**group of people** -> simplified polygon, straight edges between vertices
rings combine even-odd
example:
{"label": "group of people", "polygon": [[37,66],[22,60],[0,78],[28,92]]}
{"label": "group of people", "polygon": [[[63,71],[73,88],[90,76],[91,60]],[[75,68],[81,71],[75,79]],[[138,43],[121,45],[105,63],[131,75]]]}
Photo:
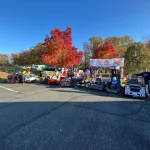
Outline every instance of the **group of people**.
{"label": "group of people", "polygon": [[[73,81],[74,88],[75,87],[77,87],[77,78],[83,76],[84,78],[84,80],[88,80],[92,78],[100,78],[102,82],[101,72],[100,74],[99,70],[95,70],[91,68],[90,69],[88,68],[83,69],[83,71],[81,75],[80,72],[77,71],[77,69],[72,70],[72,75],[70,76],[68,75],[67,70],[68,69],[63,68],[61,71],[61,73],[55,72],[51,77],[51,79],[55,79],[60,80],[61,76],[62,77],[67,80],[68,79],[69,81],[69,79]],[[123,71],[121,70],[117,72],[113,78],[112,76],[110,83],[111,81],[111,87],[115,87],[117,90],[117,94],[120,95],[122,94],[123,85],[123,81],[124,79],[124,83],[128,77],[128,74],[124,74],[123,76]],[[150,94],[150,72],[148,72],[145,68],[144,71],[140,74],[138,75],[141,75],[145,80],[145,84],[149,85],[148,86],[149,92]],[[99,75],[98,77],[96,76]]]}
{"label": "group of people", "polygon": [[[124,75],[123,74],[122,68],[120,71],[116,70],[114,71],[118,71],[114,73],[114,77],[112,72],[112,77],[111,77],[109,81],[108,79],[107,85],[107,89],[110,91],[115,89],[117,90],[117,94],[120,95],[122,94],[123,83],[121,82],[124,80],[126,80],[128,74]],[[102,79],[101,72],[98,70],[90,69],[89,72],[90,70],[90,74],[91,78],[98,78],[100,82],[101,81],[102,83]]]}
{"label": "group of people", "polygon": [[26,76],[30,76],[31,72],[30,73],[30,69],[26,69],[28,70],[24,70],[22,73],[22,81],[23,85],[25,82],[25,78]]}
{"label": "group of people", "polygon": [[26,71],[25,69],[22,73],[21,71],[10,73],[12,74],[8,75],[8,78],[9,82],[14,82],[18,81],[19,83],[23,83],[24,85],[25,81],[25,77],[30,75],[30,71],[28,68]]}
{"label": "group of people", "polygon": [[63,79],[64,80],[68,80],[73,81],[74,87],[77,87],[77,79],[79,76],[79,74],[77,70],[74,70],[71,75],[68,75],[67,69],[66,68],[62,68],[61,72],[56,71],[50,76],[50,80],[54,80],[61,81]]}
{"label": "group of people", "polygon": [[[117,78],[116,82],[117,80],[116,84],[117,82],[117,94],[120,95],[121,95],[122,91],[123,84],[122,83],[122,79],[123,79],[127,80],[128,76],[128,74],[122,75],[124,74],[120,71],[118,74],[116,80]],[[147,69],[144,69],[142,73],[136,74],[137,75],[143,77],[144,81],[144,85],[145,83],[148,87],[148,92],[150,95],[150,71],[149,73]]]}
{"label": "group of people", "polygon": [[77,79],[79,76],[79,71],[78,73],[77,69],[72,70],[72,73],[74,74],[68,75],[68,74],[66,69],[63,69],[62,71],[62,75],[61,76],[65,77],[65,80],[72,80],[73,82],[74,87],[76,88],[77,86]]}

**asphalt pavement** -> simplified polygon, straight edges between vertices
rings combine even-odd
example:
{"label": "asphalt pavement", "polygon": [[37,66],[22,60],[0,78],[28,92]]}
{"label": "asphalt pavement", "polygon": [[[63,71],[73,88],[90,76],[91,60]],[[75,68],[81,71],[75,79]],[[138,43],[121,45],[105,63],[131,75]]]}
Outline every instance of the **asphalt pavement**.
{"label": "asphalt pavement", "polygon": [[89,89],[84,87],[79,87],[75,89],[70,87],[53,86],[33,84],[0,84],[0,150],[150,150],[150,103],[148,99],[147,100],[132,98],[118,97],[114,94],[107,93]]}

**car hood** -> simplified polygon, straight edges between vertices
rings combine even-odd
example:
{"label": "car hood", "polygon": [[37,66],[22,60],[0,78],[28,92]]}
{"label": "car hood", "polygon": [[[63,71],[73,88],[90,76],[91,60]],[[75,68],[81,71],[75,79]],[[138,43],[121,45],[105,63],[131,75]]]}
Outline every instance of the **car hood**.
{"label": "car hood", "polygon": [[142,84],[138,83],[140,84],[135,84],[129,83],[125,85],[130,86],[139,86],[142,87],[147,85],[144,84]]}

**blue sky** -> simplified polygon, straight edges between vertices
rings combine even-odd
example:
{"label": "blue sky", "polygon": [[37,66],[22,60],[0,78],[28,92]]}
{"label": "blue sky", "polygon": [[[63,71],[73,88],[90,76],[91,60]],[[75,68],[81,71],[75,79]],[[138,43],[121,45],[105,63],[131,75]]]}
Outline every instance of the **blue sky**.
{"label": "blue sky", "polygon": [[143,36],[146,36],[150,34],[150,0],[0,0],[0,53],[6,53],[8,54],[28,49],[40,42],[44,40],[46,34],[50,34],[50,30],[54,28],[58,28],[64,31],[68,26],[72,28],[73,32],[72,36],[73,38],[73,45],[77,47],[79,50],[83,50],[83,42],[86,42],[92,36],[100,36],[103,38],[110,36],[120,36],[129,35],[137,41],[141,41]]}

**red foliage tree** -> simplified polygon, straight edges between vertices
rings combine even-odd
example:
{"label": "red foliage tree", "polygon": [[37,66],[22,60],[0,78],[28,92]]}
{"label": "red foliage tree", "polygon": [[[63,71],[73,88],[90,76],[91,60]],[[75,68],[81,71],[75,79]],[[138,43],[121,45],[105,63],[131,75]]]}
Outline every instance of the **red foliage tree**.
{"label": "red foliage tree", "polygon": [[47,64],[48,65],[53,65],[63,67],[73,67],[74,65],[78,65],[81,61],[82,60],[83,52],[78,52],[76,47],[72,46],[72,40],[71,36],[72,32],[71,28],[67,28],[64,32],[59,30],[60,29],[55,29],[51,31],[51,37],[48,37],[48,35],[45,39],[45,43],[46,51],[42,54],[42,58],[43,62]]}
{"label": "red foliage tree", "polygon": [[106,42],[103,44],[98,46],[96,50],[95,50],[93,54],[93,58],[96,59],[100,58],[101,59],[105,59],[118,58],[119,56],[120,55],[116,53],[115,50],[114,46],[111,44],[107,42]]}

